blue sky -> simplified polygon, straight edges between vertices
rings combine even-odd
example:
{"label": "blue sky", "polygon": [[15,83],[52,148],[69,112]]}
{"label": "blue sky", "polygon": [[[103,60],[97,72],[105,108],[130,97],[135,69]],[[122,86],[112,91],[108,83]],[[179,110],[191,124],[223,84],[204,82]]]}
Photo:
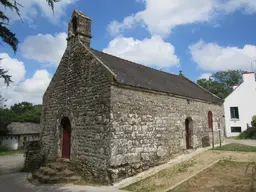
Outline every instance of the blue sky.
{"label": "blue sky", "polygon": [[[67,25],[74,9],[81,11],[92,19],[92,35],[91,46],[96,49],[158,69],[177,74],[181,70],[189,78],[195,81],[201,77],[208,77],[213,73],[220,70],[237,69],[250,70],[251,64],[256,58],[256,28],[254,24],[256,19],[256,2],[249,0],[148,0],[64,0],[56,4],[54,16],[44,0],[39,1],[31,0],[20,0],[22,5],[21,12],[22,21],[9,10],[4,10],[11,18],[10,24],[12,32],[17,33],[20,43],[18,51],[15,55],[9,46],[5,45],[0,48],[0,55],[3,59],[0,65],[10,72],[13,77],[14,82],[12,86],[8,88],[0,81],[2,94],[8,99],[8,105],[25,100],[35,103],[41,103],[42,96],[49,83],[52,76],[66,47]],[[253,67],[256,69],[256,62]]]}

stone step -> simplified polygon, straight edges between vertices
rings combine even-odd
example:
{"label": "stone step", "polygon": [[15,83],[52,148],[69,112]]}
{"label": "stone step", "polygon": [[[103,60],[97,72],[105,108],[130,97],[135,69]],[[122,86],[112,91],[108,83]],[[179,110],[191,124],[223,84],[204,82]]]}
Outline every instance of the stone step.
{"label": "stone step", "polygon": [[67,169],[66,170],[57,172],[56,175],[59,177],[71,177],[75,175],[76,174],[72,171]]}
{"label": "stone step", "polygon": [[47,168],[48,167],[57,171],[62,171],[68,168],[68,164],[60,162],[55,162],[47,164]]}
{"label": "stone step", "polygon": [[58,158],[57,157],[56,162],[64,162],[69,163],[70,161],[70,159],[64,158]]}
{"label": "stone step", "polygon": [[49,167],[40,167],[39,171],[43,174],[46,175],[51,176],[55,176],[57,174],[56,170],[53,169]]}
{"label": "stone step", "polygon": [[55,184],[70,183],[74,183],[78,182],[82,180],[82,177],[78,176],[75,174],[75,170],[69,162],[63,162],[62,159],[59,159],[59,160],[55,162],[49,163],[44,167],[42,167],[36,171],[32,174],[32,180],[34,180],[36,182],[44,184]]}
{"label": "stone step", "polygon": [[67,180],[67,182],[72,183],[76,183],[81,181],[82,179],[82,177],[78,176],[71,176],[73,177],[68,177]]}
{"label": "stone step", "polygon": [[39,170],[34,173],[33,174],[33,179],[34,179],[41,183],[47,183],[47,180],[51,179],[49,178],[51,177],[46,175],[42,174]]}
{"label": "stone step", "polygon": [[83,179],[79,176],[65,177],[51,176],[47,176],[36,173],[36,174],[33,175],[33,179],[39,182],[39,183],[46,184],[53,184],[70,183],[76,183],[82,180]]}

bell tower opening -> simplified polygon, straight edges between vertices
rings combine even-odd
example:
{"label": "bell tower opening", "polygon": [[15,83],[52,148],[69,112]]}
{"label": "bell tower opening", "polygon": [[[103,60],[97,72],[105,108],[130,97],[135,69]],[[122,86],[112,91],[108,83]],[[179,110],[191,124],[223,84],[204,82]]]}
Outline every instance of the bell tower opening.
{"label": "bell tower opening", "polygon": [[72,20],[72,24],[73,32],[76,33],[77,31],[77,26],[78,28],[77,24],[78,25],[77,21],[77,17],[75,15]]}
{"label": "bell tower opening", "polygon": [[90,41],[92,37],[91,34],[91,19],[87,16],[80,12],[76,10],[75,10],[72,15],[71,19],[69,23],[68,30],[68,36],[67,40],[69,41],[70,39],[74,39],[76,40],[71,42],[75,42],[78,40],[83,43],[86,47],[90,48]]}

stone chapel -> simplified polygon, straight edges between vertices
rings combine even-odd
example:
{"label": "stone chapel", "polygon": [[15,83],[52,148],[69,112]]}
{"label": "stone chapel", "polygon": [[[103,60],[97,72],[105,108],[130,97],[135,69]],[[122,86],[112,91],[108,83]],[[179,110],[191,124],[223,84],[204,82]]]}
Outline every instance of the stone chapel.
{"label": "stone chapel", "polygon": [[150,68],[143,65],[119,58],[91,48],[90,41],[92,37],[91,32],[91,19],[82,13],[75,10],[72,15],[68,28],[67,47],[58,67],[43,97],[43,105],[41,121],[42,132],[41,136],[42,150],[46,156],[47,160],[54,160],[59,157],[66,158],[80,166],[82,170],[95,179],[103,183],[112,183],[133,175],[154,166],[168,161],[173,155],[180,154],[188,150],[207,146],[211,144],[212,133],[216,134],[217,140],[217,128],[223,128],[223,100],[208,92],[187,78],[181,73],[176,75]]}

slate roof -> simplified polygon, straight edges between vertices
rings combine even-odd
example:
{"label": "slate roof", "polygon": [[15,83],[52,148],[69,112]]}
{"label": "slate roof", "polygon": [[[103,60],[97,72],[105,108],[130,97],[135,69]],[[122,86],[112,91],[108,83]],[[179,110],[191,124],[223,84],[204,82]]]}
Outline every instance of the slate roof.
{"label": "slate roof", "polygon": [[9,130],[8,135],[17,135],[34,134],[39,134],[40,132],[40,124],[30,123],[24,123],[14,122],[10,124],[7,126],[8,132]]}
{"label": "slate roof", "polygon": [[112,71],[117,75],[116,79],[118,83],[153,90],[187,97],[221,104],[223,100],[205,90],[199,86],[182,75],[176,75],[154,69],[126,60],[117,57],[94,49],[91,49],[94,54]]}

